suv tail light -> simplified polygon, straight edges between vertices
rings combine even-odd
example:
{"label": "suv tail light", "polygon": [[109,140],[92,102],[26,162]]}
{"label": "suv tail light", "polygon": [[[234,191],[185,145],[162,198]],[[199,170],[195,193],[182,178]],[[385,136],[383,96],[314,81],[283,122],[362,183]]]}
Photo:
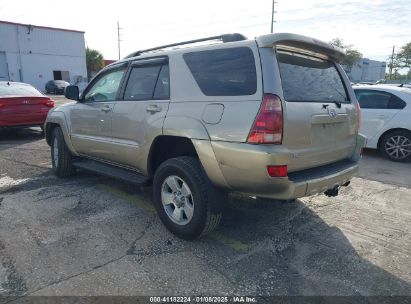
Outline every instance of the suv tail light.
{"label": "suv tail light", "polygon": [[281,101],[279,97],[275,95],[271,94],[264,94],[264,95],[260,109],[249,134],[248,143],[255,144],[282,144],[283,124],[283,114]]}
{"label": "suv tail light", "polygon": [[48,99],[50,100],[46,100],[42,103],[45,105],[49,107],[54,107],[54,100]]}

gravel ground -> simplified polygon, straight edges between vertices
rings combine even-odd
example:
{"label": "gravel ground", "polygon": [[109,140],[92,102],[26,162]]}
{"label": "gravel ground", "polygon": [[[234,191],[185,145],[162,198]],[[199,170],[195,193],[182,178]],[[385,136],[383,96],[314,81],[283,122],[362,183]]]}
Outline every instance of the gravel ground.
{"label": "gravel ground", "polygon": [[[177,239],[164,228],[156,215],[151,204],[151,188],[138,188],[88,173],[80,173],[70,179],[58,179],[51,172],[49,148],[38,129],[0,131],[0,296],[57,295],[265,295],[411,295],[411,203],[411,163],[399,164],[384,160],[374,152],[368,150],[361,164],[360,178],[356,178],[336,199],[318,195],[291,203],[259,202],[252,198],[236,195],[230,195],[223,222],[215,233],[191,243]],[[60,97],[55,100],[61,104],[65,100]]]}

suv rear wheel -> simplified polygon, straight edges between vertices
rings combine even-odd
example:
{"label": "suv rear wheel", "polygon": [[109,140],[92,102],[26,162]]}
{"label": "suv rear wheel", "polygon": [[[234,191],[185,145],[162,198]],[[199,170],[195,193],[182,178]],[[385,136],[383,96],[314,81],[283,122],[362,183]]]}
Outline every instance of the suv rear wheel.
{"label": "suv rear wheel", "polygon": [[380,149],[383,154],[388,158],[394,161],[406,161],[411,160],[411,132],[401,131],[403,130],[399,130],[388,133],[384,136],[381,141]]}
{"label": "suv rear wheel", "polygon": [[76,169],[72,165],[72,156],[66,145],[62,131],[60,127],[56,127],[53,131],[51,141],[51,151],[52,167],[55,174],[59,177],[67,177],[73,175]]}
{"label": "suv rear wheel", "polygon": [[199,161],[192,157],[185,156],[170,159],[161,164],[155,174],[153,183],[154,201],[155,206],[160,218],[166,227],[173,233],[181,238],[190,240],[213,231],[219,224],[222,215],[221,210],[223,195],[211,183],[203,170]]}

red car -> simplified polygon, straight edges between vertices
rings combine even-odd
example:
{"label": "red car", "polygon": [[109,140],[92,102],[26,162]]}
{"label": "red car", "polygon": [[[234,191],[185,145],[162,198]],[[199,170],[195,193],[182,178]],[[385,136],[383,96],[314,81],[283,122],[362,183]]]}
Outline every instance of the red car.
{"label": "red car", "polygon": [[20,127],[39,126],[42,128],[48,113],[54,106],[54,101],[47,96],[46,96],[29,84],[17,82],[0,81],[0,127]]}

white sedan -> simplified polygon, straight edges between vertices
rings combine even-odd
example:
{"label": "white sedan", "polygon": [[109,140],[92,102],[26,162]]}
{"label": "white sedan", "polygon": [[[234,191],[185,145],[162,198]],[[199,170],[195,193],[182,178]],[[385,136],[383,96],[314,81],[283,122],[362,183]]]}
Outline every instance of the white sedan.
{"label": "white sedan", "polygon": [[367,136],[367,148],[379,149],[383,155],[394,161],[406,161],[411,160],[411,88],[399,87],[383,85],[354,86],[353,88],[361,108],[361,133]]}

